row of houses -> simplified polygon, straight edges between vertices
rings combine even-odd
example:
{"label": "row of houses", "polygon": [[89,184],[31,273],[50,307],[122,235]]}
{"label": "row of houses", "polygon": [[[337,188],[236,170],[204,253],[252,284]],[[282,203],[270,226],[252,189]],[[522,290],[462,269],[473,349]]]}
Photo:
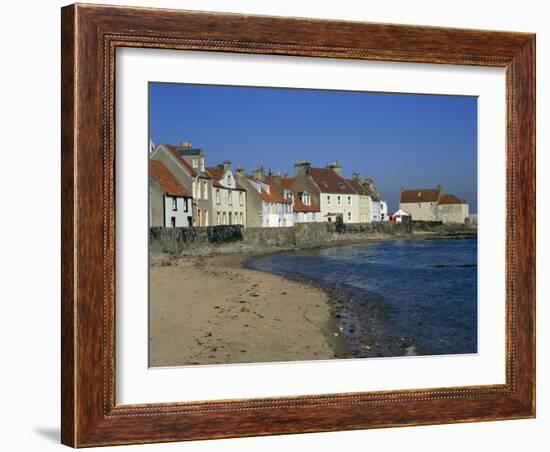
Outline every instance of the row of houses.
{"label": "row of houses", "polygon": [[221,225],[241,225],[249,227],[287,227],[306,222],[332,222],[340,219],[346,223],[366,223],[376,221],[384,221],[388,219],[387,205],[375,188],[373,178],[364,178],[355,172],[350,180],[344,177],[341,163],[337,161],[330,163],[324,168],[312,167],[310,161],[302,160],[295,162],[293,177],[269,171],[265,174],[263,167],[258,167],[249,174],[242,168],[238,167],[233,172],[230,161],[225,161],[214,167],[207,167],[203,150],[192,146],[192,142],[184,141],[177,146],[162,144],[150,148],[149,210],[150,226],[179,227]]}

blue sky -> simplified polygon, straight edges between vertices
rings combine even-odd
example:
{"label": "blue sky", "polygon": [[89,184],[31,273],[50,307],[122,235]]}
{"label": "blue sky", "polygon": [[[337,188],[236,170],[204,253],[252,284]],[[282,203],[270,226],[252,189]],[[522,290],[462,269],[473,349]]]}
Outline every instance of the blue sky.
{"label": "blue sky", "polygon": [[176,144],[186,139],[205,151],[207,166],[213,166],[226,159],[231,160],[234,167],[239,164],[249,171],[259,165],[292,174],[295,159],[309,159],[313,166],[324,167],[328,161],[341,160],[346,178],[354,171],[374,178],[377,188],[386,199],[392,212],[398,209],[400,187],[413,188],[427,188],[442,184],[445,191],[468,201],[471,213],[477,212],[477,97],[270,88],[157,83],[149,83],[149,135],[155,144],[164,143]]}

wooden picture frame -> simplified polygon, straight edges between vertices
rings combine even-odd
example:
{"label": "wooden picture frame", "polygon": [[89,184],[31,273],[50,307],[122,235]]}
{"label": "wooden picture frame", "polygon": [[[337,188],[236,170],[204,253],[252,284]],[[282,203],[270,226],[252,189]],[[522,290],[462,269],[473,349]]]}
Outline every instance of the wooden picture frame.
{"label": "wooden picture frame", "polygon": [[[225,14],[76,4],[62,8],[62,381],[62,443],[76,447],[343,430],[412,425],[527,418],[535,417],[535,38],[534,34]],[[119,406],[115,402],[115,104],[115,50],[119,47],[136,47],[301,56],[503,67],[506,71],[506,207],[506,383],[501,385],[317,395],[309,396]]]}

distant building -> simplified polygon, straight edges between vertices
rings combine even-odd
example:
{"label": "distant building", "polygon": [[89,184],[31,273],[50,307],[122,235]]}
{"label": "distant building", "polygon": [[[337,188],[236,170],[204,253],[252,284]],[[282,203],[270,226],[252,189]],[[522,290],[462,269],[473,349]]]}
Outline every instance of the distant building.
{"label": "distant building", "polygon": [[151,154],[150,158],[154,160],[162,161],[183,187],[192,194],[193,200],[193,226],[208,226],[213,224],[212,183],[212,177],[206,172],[205,163],[205,158],[203,149],[193,148],[189,141],[183,141],[177,147],[169,144],[159,144]]}
{"label": "distant building", "polygon": [[410,217],[410,215],[408,213],[401,209],[398,210],[398,211],[393,214],[389,216],[389,221],[402,222],[404,217]]}
{"label": "distant building", "polygon": [[182,186],[175,177],[163,163],[155,160],[150,160],[149,187],[149,208],[150,226],[175,227],[189,227],[193,225],[192,202],[192,196]]}
{"label": "distant building", "polygon": [[207,168],[207,172],[212,176],[212,195],[214,218],[214,225],[246,225],[246,190],[238,184],[236,178],[231,169],[231,162],[226,160],[221,164],[215,167],[211,167]]}
{"label": "distant building", "polygon": [[244,169],[237,169],[236,174],[237,182],[246,192],[246,205],[247,227],[289,227],[294,225],[294,218],[292,204],[291,200],[284,197],[272,180],[264,175],[263,167],[259,167],[253,171],[253,175],[246,175]]}
{"label": "distant building", "polygon": [[400,198],[400,208],[411,215],[412,221],[440,221],[444,223],[465,223],[469,215],[469,208],[467,202],[453,195],[444,193],[441,184],[435,188],[421,189],[401,189]]}

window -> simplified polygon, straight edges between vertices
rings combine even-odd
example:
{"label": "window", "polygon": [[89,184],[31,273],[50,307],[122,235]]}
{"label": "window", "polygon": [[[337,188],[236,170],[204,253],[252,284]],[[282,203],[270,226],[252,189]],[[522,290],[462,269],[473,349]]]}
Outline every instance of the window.
{"label": "window", "polygon": [[341,200],[341,196],[338,195],[337,198],[337,205],[340,206],[342,205]]}
{"label": "window", "polygon": [[172,199],[172,209],[173,211],[177,211],[177,198],[175,197],[170,198]]}
{"label": "window", "polygon": [[346,187],[344,183],[340,182],[336,185],[341,189],[345,189]]}
{"label": "window", "polygon": [[202,221],[201,223],[202,219],[201,214],[202,213],[200,209],[199,208],[197,214],[198,226],[202,226]]}
{"label": "window", "polygon": [[183,198],[183,202],[184,212],[188,212],[188,207],[189,209],[188,203],[189,199],[187,198]]}
{"label": "window", "polygon": [[198,159],[192,159],[192,164],[193,168],[198,168]]}
{"label": "window", "polygon": [[221,217],[220,212],[217,212],[217,225],[220,225],[221,223]]}
{"label": "window", "polygon": [[348,212],[348,222],[351,222],[352,216],[351,212]]}
{"label": "window", "polygon": [[241,211],[240,216],[240,224],[243,225],[244,225],[243,213]]}
{"label": "window", "polygon": [[208,226],[209,225],[208,210],[205,210],[204,213],[204,223],[203,221],[204,226]]}
{"label": "window", "polygon": [[352,200],[351,196],[348,196],[347,199],[347,204],[350,205],[352,204]]}
{"label": "window", "polygon": [[331,205],[331,199],[330,195],[327,195],[327,205]]}
{"label": "window", "polygon": [[233,202],[232,204],[232,192],[229,190],[227,190],[228,205],[232,206]]}
{"label": "window", "polygon": [[221,203],[220,193],[220,189],[216,189],[216,204],[220,205],[219,204]]}
{"label": "window", "polygon": [[224,225],[227,224],[227,216],[226,212],[223,212],[223,223]]}
{"label": "window", "polygon": [[242,206],[244,205],[244,194],[241,190],[239,193],[239,205]]}
{"label": "window", "polygon": [[[308,205],[312,204],[311,203],[311,198],[310,194],[306,191],[302,191],[304,192],[299,192],[298,195],[301,200],[303,204]],[[329,203],[330,205],[330,202]]]}
{"label": "window", "polygon": [[200,161],[200,171],[203,172],[205,171],[205,167],[204,158],[201,158]]}
{"label": "window", "polygon": [[208,199],[207,182],[203,180],[202,185],[203,199],[207,200]]}
{"label": "window", "polygon": [[232,223],[232,212],[229,212],[228,216],[229,220],[229,225],[233,224]]}
{"label": "window", "polygon": [[173,216],[171,218],[171,227],[176,227],[176,218],[177,217]]}

